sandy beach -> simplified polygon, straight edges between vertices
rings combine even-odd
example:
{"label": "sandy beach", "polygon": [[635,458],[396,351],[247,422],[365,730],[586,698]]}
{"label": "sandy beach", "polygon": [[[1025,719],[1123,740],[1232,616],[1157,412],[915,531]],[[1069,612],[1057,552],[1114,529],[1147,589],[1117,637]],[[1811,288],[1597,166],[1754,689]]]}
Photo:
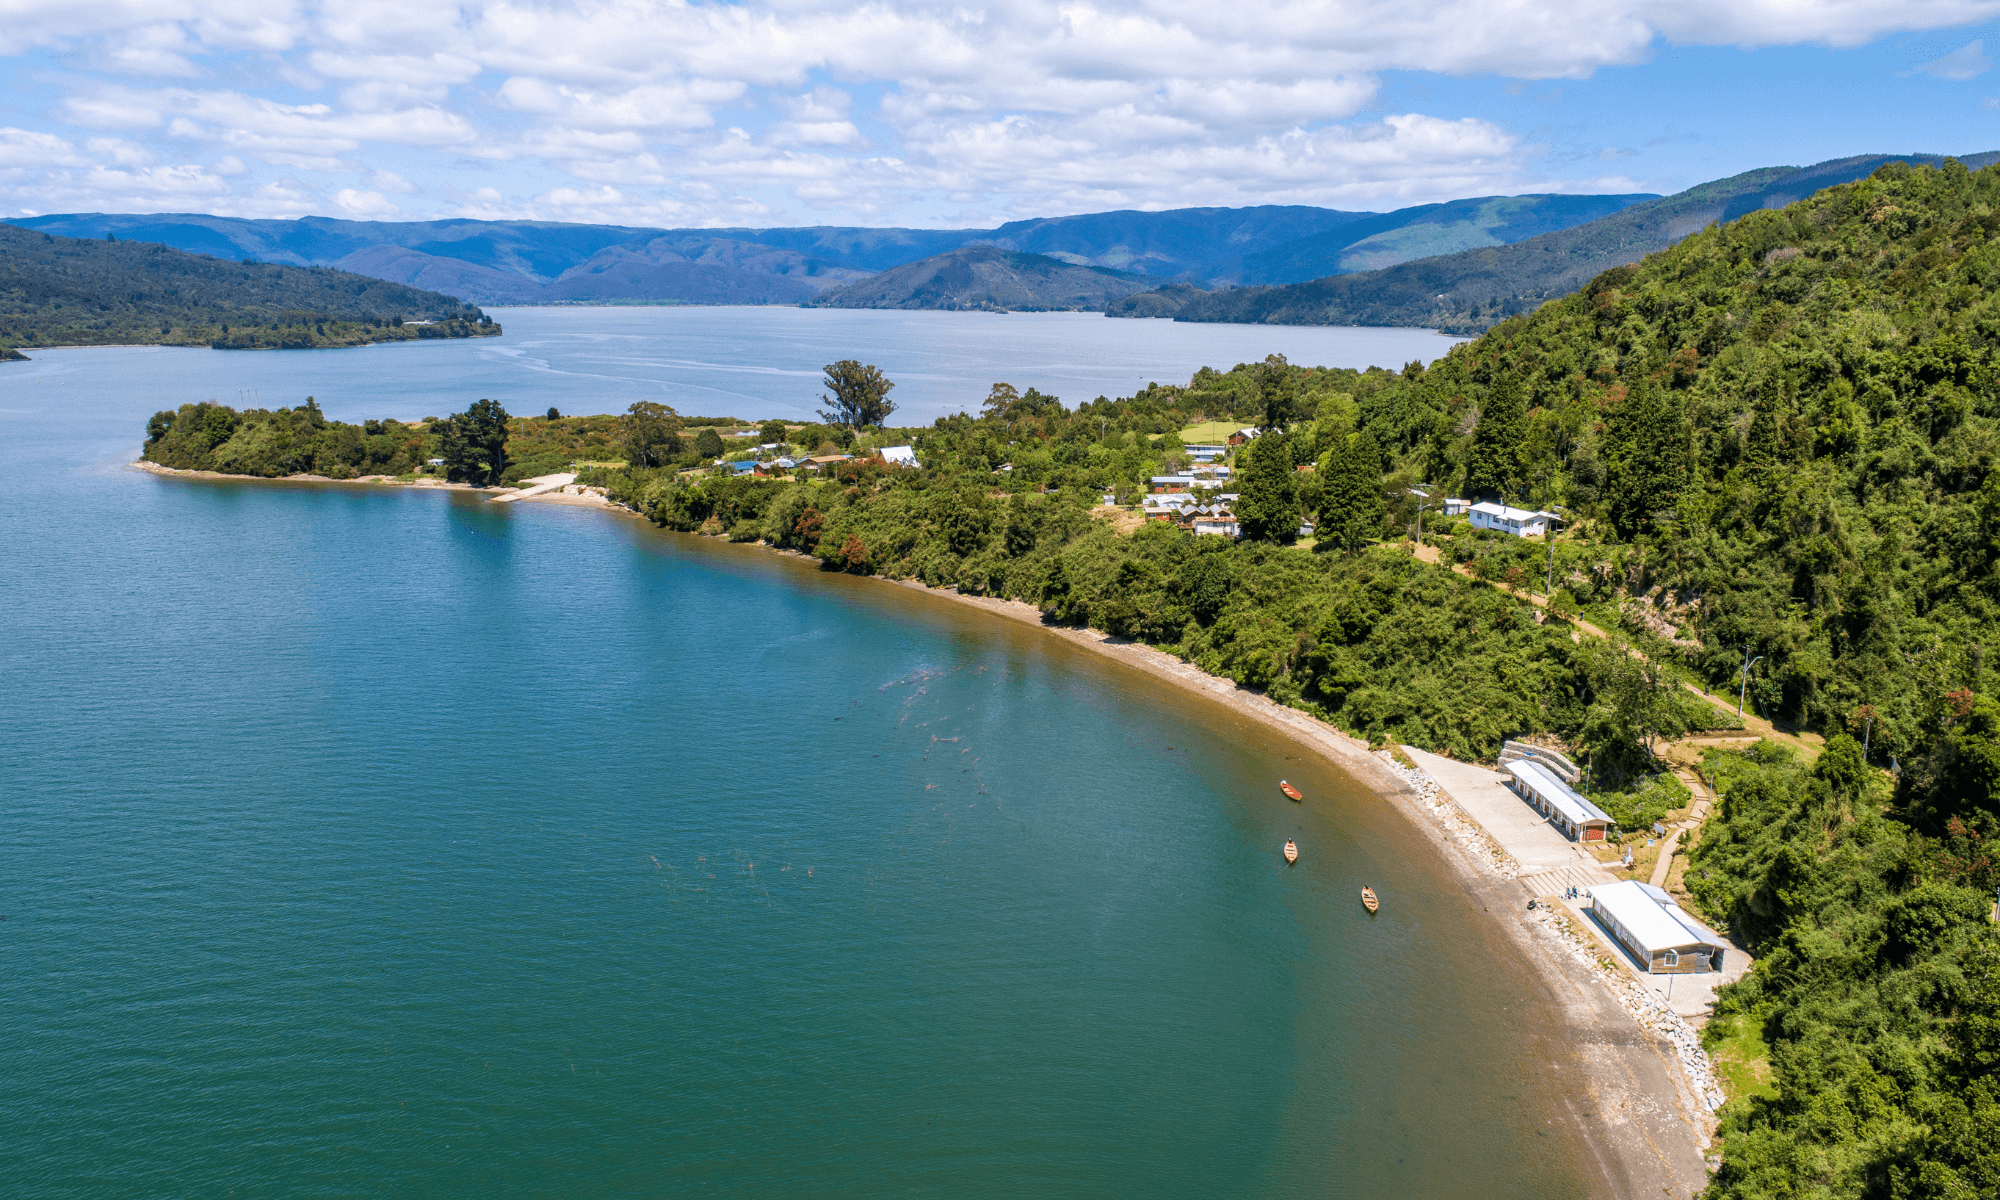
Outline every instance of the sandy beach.
{"label": "sandy beach", "polygon": [[[1520,961],[1534,965],[1550,1012],[1560,1018],[1576,1057],[1560,1069],[1575,1082],[1561,1091],[1560,1103],[1580,1130],[1602,1183],[1597,1194],[1618,1197],[1693,1196],[1706,1186],[1712,1119],[1670,1039],[1643,1025],[1621,1005],[1606,974],[1559,923],[1525,908],[1528,892],[1512,881],[1513,865],[1467,814],[1412,785],[1412,772],[1333,726],[1152,648],[1090,630],[1046,625],[1035,605],[926,587],[916,580],[875,579],[943,602],[980,609],[1001,619],[1027,624],[1255,721],[1334,766],[1433,836],[1426,838],[1457,881],[1513,945]],[[433,480],[405,482],[378,475],[349,481],[299,474],[275,481],[486,491],[499,500],[594,508],[640,518],[634,510],[608,501],[600,489],[563,486],[525,496],[512,489],[479,489]],[[178,470],[141,462],[131,466],[157,475],[240,480],[256,477]]]}

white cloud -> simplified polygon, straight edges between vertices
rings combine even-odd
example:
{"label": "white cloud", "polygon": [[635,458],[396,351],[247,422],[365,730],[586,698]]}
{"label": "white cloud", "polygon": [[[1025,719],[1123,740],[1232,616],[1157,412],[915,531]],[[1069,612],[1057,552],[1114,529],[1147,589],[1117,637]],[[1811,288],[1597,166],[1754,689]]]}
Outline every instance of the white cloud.
{"label": "white cloud", "polygon": [[393,192],[401,194],[414,194],[419,190],[405,178],[394,172],[383,170],[378,170],[371,173],[367,182],[370,187],[383,192]]}
{"label": "white cloud", "polygon": [[158,155],[147,147],[125,140],[110,138],[92,138],[86,144],[86,148],[94,155],[106,159],[119,166],[150,166],[158,163]]}
{"label": "white cloud", "polygon": [[[1370,204],[1539,187],[1537,143],[1489,122],[1413,112],[1379,115],[1388,72],[1505,76],[1521,94],[1555,94],[1522,81],[1571,80],[1648,60],[1660,45],[1859,45],[1893,32],[1946,30],[2000,16],[2000,0],[1244,0],[995,0],[955,7],[905,0],[471,0],[448,6],[362,0],[1,0],[10,32],[0,54],[47,53],[55,118],[47,130],[0,142],[0,166],[40,156],[78,188],[100,167],[112,192],[79,205],[107,208],[158,187],[230,186],[212,204],[268,213],[314,203],[397,207],[624,220],[739,220],[782,193],[809,207],[859,218],[940,202],[975,211],[1061,211],[1085,206],[1276,202]],[[1914,68],[1943,80],[1971,80],[1993,65],[1979,40]],[[430,152],[416,185],[376,160],[396,147]],[[484,186],[505,170],[507,191]],[[217,155],[212,168],[179,163]]]}
{"label": "white cloud", "polygon": [[348,216],[365,219],[380,219],[401,214],[401,209],[379,192],[348,188],[340,190],[333,195],[333,202]]}
{"label": "white cloud", "polygon": [[1983,52],[1983,40],[1976,39],[1946,55],[1915,65],[1912,72],[1928,74],[1941,80],[1959,82],[1971,80],[1990,68],[1995,60]]}
{"label": "white cloud", "polygon": [[746,88],[741,82],[720,83],[704,80],[678,80],[644,85],[619,91],[594,91],[523,76],[508,79],[497,92],[497,100],[514,110],[556,120],[566,125],[594,129],[640,129],[687,130],[707,128],[714,123],[711,106],[738,98]]}
{"label": "white cloud", "polygon": [[65,139],[49,134],[9,127],[0,129],[0,167],[37,169],[66,166],[82,166],[86,161],[76,153],[75,147]]}

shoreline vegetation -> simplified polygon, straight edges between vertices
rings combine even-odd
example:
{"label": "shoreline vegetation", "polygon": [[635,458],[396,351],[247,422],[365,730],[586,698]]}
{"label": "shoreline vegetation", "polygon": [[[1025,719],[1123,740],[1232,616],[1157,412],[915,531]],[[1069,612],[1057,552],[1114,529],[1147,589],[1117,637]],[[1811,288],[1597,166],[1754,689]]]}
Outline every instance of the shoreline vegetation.
{"label": "shoreline vegetation", "polygon": [[[1692,771],[1719,799],[1660,877],[1756,960],[1744,979],[1721,988],[1703,1039],[1737,1080],[1719,1116],[1722,1156],[1705,1194],[1718,1200],[1812,1195],[1933,1200],[2000,1192],[2000,937],[1990,917],[2000,872],[2000,687],[1984,653],[2000,622],[2000,167],[1971,172],[1949,159],[1939,168],[1902,165],[1706,230],[1455,348],[1431,365],[1358,372],[1297,367],[1278,357],[1081,405],[997,383],[979,410],[895,429],[889,379],[856,361],[829,364],[819,424],[761,423],[738,448],[660,405],[641,405],[591,432],[613,453],[572,453],[577,482],[671,530],[769,545],[841,571],[941,589],[1149,661],[1148,654],[1361,739],[1491,763],[1505,739],[1531,737],[1563,747],[1586,766],[1582,789],[1617,820],[1627,848],[1689,797],[1656,747],[1726,719],[1688,684],[1815,740],[1812,761],[1775,742],[1700,746]],[[475,406],[427,430],[456,480],[502,482],[539,435],[589,438]],[[149,458],[212,469],[278,418],[182,410],[147,440]],[[1440,511],[1444,497],[1482,498],[1557,517],[1559,534],[1526,539]],[[1560,971],[1548,976],[1563,1005],[1590,1004]],[[1160,498],[1178,492],[1202,506],[1176,515]]]}

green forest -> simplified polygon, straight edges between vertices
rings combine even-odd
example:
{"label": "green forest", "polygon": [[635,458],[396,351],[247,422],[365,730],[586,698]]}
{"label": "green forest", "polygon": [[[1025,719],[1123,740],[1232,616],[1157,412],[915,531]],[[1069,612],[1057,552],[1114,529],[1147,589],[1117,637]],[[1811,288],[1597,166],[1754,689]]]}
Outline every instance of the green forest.
{"label": "green forest", "polygon": [[60,237],[0,223],[0,350],[19,347],[159,344],[238,349],[322,348],[394,341],[499,335],[501,328],[476,308],[442,294],[330,269],[220,260],[150,243]]}
{"label": "green forest", "polygon": [[[1599,273],[1669,247],[1695,226],[1718,218],[1725,221],[1762,208],[1777,207],[1827,187],[1861,178],[1889,162],[1941,164],[1944,160],[1934,155],[1867,155],[1829,161],[1806,167],[1767,167],[1699,185],[1675,195],[1649,200],[1588,222],[1512,242],[1426,257],[1376,270],[1278,286],[1246,287],[1187,296],[1167,296],[1136,315],[1177,315],[1181,320],[1297,324],[1432,326],[1452,333],[1479,334],[1506,318],[1533,310],[1549,299],[1568,294]],[[1966,165],[1987,165],[2000,155],[1984,153],[1967,157]]]}
{"label": "green forest", "polygon": [[155,414],[148,422],[141,460],[172,468],[271,478],[308,474],[339,480],[382,475],[411,482],[424,476],[484,486],[513,486],[522,479],[566,471],[577,461],[621,460],[624,453],[623,421],[609,416],[566,417],[552,409],[543,416],[513,416],[491,400],[479,400],[460,413],[417,420],[373,419],[357,424],[328,420],[312,396],[296,407],[239,411],[216,403],[191,404]]}
{"label": "green forest", "polygon": [[[457,477],[490,482],[559,457],[625,463],[583,475],[664,527],[799,550],[831,570],[902,577],[1035,603],[1051,623],[1085,625],[1153,645],[1366,737],[1490,762],[1504,737],[1552,732],[1585,756],[1590,791],[1630,830],[1651,819],[1652,739],[1729,721],[1675,681],[1733,694],[1741,680],[1753,710],[1827,741],[1811,764],[1772,746],[1707,756],[1722,801],[1685,874],[1693,905],[1752,949],[1758,968],[1726,992],[1707,1037],[1762,1046],[1770,1078],[1723,1109],[1723,1162],[1710,1196],[1952,1198],[2000,1195],[2000,940],[1986,917],[2000,879],[2000,693],[1984,661],[2000,598],[2000,171],[1896,164],[1781,209],[1751,212],[1513,318],[1430,365],[1360,372],[1299,367],[1276,357],[1080,405],[998,383],[979,406],[919,428],[884,429],[893,381],[855,362],[830,365],[827,425],[761,427],[759,439],[850,456],[794,480],[712,469],[728,443],[657,404],[616,417],[518,417],[478,407],[418,426],[334,427],[310,409],[244,414],[204,405],[154,417],[147,454],[167,465],[353,463],[351,429],[383,472],[449,451]],[[1188,464],[1184,433],[1203,421],[1262,431],[1233,455],[1226,489],[1245,537],[1201,537],[1134,511],[1150,476]],[[1495,498],[1565,516],[1553,544],[1473,530],[1437,510],[1443,496]],[[878,451],[910,443],[921,466],[891,467]],[[1419,523],[1436,565],[1409,553]],[[1580,636],[1573,619],[1612,629],[1613,639]],[[1546,612],[1511,593],[1546,593]]]}

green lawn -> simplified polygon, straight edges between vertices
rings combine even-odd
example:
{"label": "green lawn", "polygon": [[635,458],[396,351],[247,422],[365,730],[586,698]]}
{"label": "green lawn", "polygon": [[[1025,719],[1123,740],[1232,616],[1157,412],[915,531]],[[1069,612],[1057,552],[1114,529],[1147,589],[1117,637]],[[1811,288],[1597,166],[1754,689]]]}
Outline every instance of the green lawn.
{"label": "green lawn", "polygon": [[1243,421],[1209,421],[1187,426],[1179,435],[1183,443],[1199,443],[1224,444],[1229,435],[1246,426]]}
{"label": "green lawn", "polygon": [[1730,1103],[1740,1103],[1755,1095],[1774,1100],[1778,1093],[1773,1085],[1769,1051],[1761,1033],[1761,1021],[1748,1014],[1732,1014],[1715,1018],[1704,1032],[1704,1038],[1719,1081]]}

